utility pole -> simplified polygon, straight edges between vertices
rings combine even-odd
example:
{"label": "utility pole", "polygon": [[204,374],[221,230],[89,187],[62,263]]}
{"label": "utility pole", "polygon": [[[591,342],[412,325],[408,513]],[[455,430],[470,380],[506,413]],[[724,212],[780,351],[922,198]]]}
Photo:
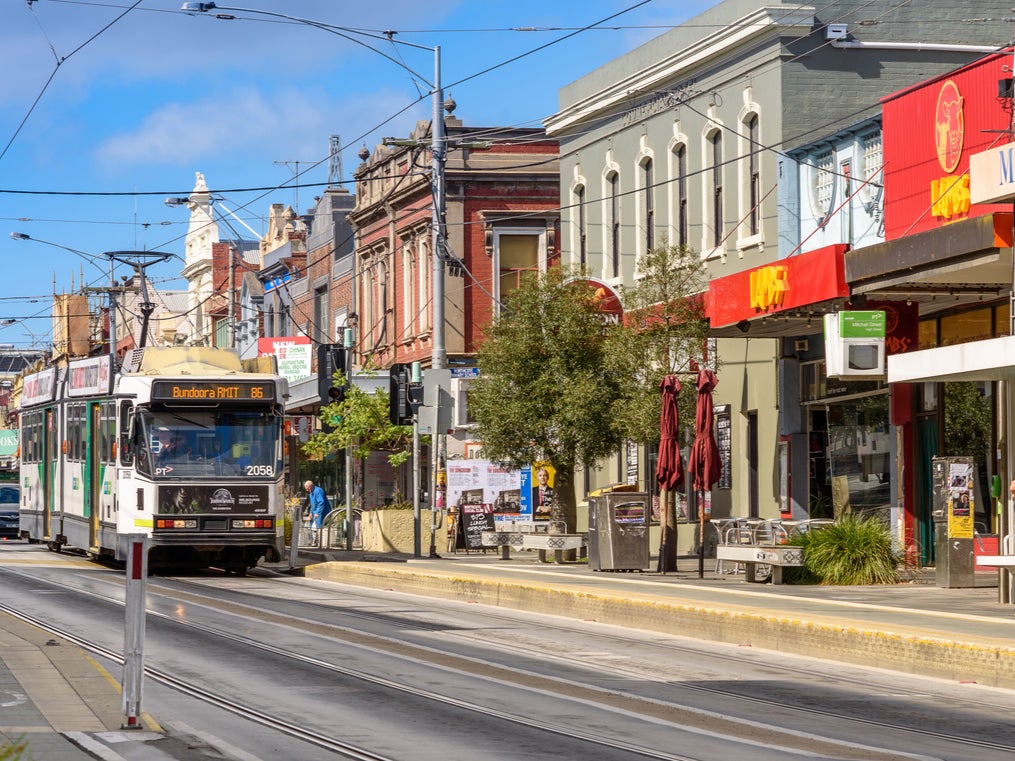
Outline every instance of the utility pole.
{"label": "utility pole", "polygon": [[445,172],[446,150],[446,138],[443,114],[443,91],[441,79],[441,59],[440,46],[433,47],[435,71],[432,108],[432,177],[433,209],[432,217],[433,235],[432,253],[433,337],[431,365],[433,369],[444,369],[447,365],[445,318],[445,255],[446,245],[444,228],[446,213]]}

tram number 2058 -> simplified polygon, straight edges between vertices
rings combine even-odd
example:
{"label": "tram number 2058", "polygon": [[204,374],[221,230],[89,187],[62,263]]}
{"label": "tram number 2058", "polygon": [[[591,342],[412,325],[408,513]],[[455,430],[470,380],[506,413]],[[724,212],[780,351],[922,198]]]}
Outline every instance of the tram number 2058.
{"label": "tram number 2058", "polygon": [[245,474],[248,476],[274,476],[274,468],[270,465],[248,465],[245,469]]}

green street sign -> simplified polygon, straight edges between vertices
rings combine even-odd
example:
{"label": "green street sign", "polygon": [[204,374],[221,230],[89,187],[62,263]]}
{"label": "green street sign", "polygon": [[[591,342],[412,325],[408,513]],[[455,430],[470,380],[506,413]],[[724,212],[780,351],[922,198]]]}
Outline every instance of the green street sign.
{"label": "green street sign", "polygon": [[870,311],[846,311],[838,313],[839,327],[839,338],[884,338],[886,334],[886,313],[880,309]]}

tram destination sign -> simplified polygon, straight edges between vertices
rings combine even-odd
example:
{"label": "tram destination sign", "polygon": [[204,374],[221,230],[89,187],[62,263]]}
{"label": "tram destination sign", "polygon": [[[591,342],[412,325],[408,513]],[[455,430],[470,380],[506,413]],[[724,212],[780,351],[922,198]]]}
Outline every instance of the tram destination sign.
{"label": "tram destination sign", "polygon": [[174,381],[154,381],[152,388],[152,401],[212,401],[216,402],[243,401],[275,401],[275,385],[270,382],[240,381],[225,381],[178,380]]}

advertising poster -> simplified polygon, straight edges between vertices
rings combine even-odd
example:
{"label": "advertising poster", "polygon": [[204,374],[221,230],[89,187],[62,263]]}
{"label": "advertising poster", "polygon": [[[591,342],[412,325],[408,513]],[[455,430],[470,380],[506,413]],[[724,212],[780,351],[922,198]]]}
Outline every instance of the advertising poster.
{"label": "advertising poster", "polygon": [[523,470],[521,488],[522,506],[533,521],[550,521],[555,492],[555,469],[547,462],[538,462]]}
{"label": "advertising poster", "polygon": [[258,339],[258,348],[259,356],[276,356],[278,368],[278,374],[293,382],[311,377],[312,346],[310,338],[305,336],[293,336],[291,337],[271,337]]}
{"label": "advertising poster", "polygon": [[973,476],[972,468],[968,463],[950,463],[948,478],[949,493],[948,536],[952,538],[972,538],[974,533]]}
{"label": "advertising poster", "polygon": [[522,503],[522,473],[485,460],[455,460],[447,463],[447,503],[449,507],[461,509],[463,505],[490,505],[496,520],[531,520],[531,512],[526,512]]}

